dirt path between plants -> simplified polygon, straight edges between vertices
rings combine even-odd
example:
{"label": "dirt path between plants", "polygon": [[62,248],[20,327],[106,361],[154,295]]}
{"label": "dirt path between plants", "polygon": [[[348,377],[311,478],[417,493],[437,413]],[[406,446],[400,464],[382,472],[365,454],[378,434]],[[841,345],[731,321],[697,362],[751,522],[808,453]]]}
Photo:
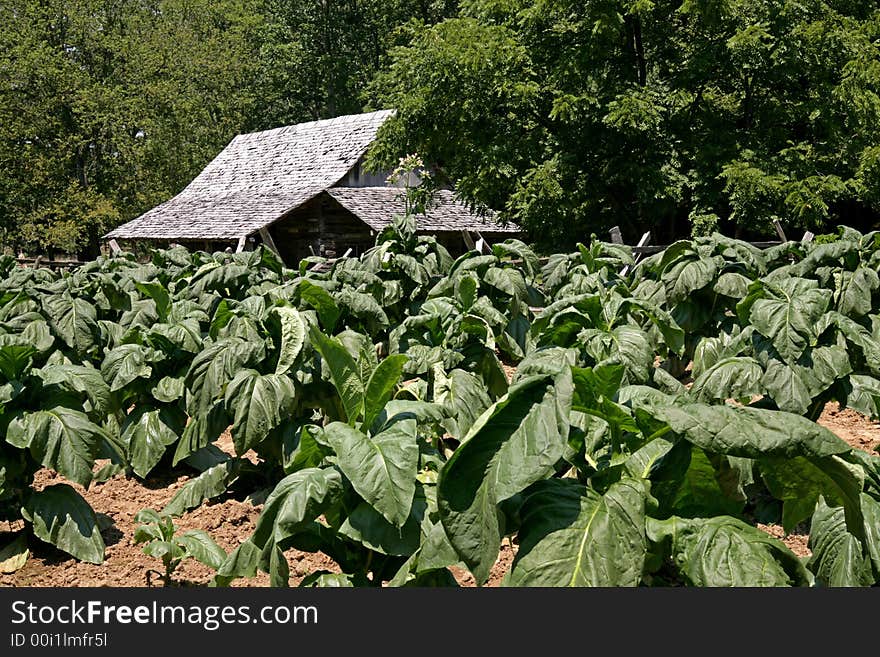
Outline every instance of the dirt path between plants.
{"label": "dirt path between plants", "polygon": [[[0,587],[22,586],[43,587],[163,587],[159,571],[163,567],[159,560],[144,554],[141,546],[134,543],[135,516],[143,508],[162,509],[192,475],[190,471],[179,468],[158,476],[150,476],[144,481],[119,475],[103,483],[96,483],[86,489],[45,468],[37,473],[34,486],[38,489],[57,483],[69,483],[86,499],[98,515],[106,550],[104,564],[97,565],[80,562],[49,545],[34,541],[31,546],[31,554],[25,566],[13,574],[0,574]],[[233,499],[206,503],[175,520],[175,524],[180,530],[204,529],[228,554],[251,535],[263,506]],[[340,572],[338,565],[323,553],[307,553],[292,549],[285,553],[290,565],[290,586],[296,586],[306,576],[316,571]],[[215,573],[209,568],[189,558],[180,564],[174,574],[175,584],[182,586],[202,586],[209,583]],[[498,586],[513,560],[514,550],[506,540],[487,585]],[[232,587],[269,587],[269,575],[261,572],[256,577],[234,580]],[[22,524],[0,522],[0,546],[7,545]],[[462,586],[475,586],[473,578],[466,570],[453,568],[454,575]],[[232,454],[231,437],[227,431],[216,444]]]}
{"label": "dirt path between plants", "polygon": [[[135,526],[134,517],[143,508],[162,509],[191,475],[188,471],[177,469],[142,481],[119,475],[104,483],[94,484],[87,490],[73,484],[99,514],[106,548],[105,562],[100,565],[81,563],[48,545],[34,543],[28,563],[17,572],[0,576],[0,586],[76,587],[82,586],[138,587],[163,585],[154,569],[162,566],[157,559],[146,556],[133,540]],[[229,552],[252,534],[262,506],[233,499],[225,499],[188,512],[175,522],[182,529],[202,529],[208,532],[220,546]],[[818,421],[854,447],[873,453],[880,443],[880,425],[850,410],[838,411],[836,405],[829,404]],[[290,584],[294,587],[307,575],[317,570],[339,572],[338,566],[326,555],[289,550],[286,554],[290,567]],[[207,584],[214,574],[209,568],[188,559],[178,567],[175,576],[182,586],[198,586]],[[799,556],[808,556],[807,535],[802,530],[785,537],[781,527],[774,525],[758,525],[761,529],[782,540]],[[515,547],[505,540],[488,586],[498,586],[515,557]],[[35,483],[37,489],[64,480],[49,470],[40,470]],[[260,573],[256,578],[235,580],[232,586],[269,586],[268,574]],[[0,523],[0,546],[7,544],[21,524]],[[473,578],[466,570],[454,569],[456,578],[462,586],[475,586]],[[226,433],[218,444],[229,449],[232,443]]]}

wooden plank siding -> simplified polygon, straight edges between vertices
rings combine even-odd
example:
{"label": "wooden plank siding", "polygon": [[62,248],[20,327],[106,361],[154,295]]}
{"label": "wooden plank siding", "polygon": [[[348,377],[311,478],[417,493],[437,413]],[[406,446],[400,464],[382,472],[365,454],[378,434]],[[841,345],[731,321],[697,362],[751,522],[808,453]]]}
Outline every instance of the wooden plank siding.
{"label": "wooden plank siding", "polygon": [[337,257],[351,247],[353,256],[358,255],[374,245],[376,232],[326,194],[320,194],[315,198],[296,208],[271,226],[269,231],[284,261],[290,266],[294,266],[303,258],[313,254],[328,257]]}
{"label": "wooden plank siding", "polygon": [[[327,193],[323,193],[295,209],[269,227],[269,232],[284,262],[289,266],[295,266],[302,258],[315,255],[331,258],[339,257],[351,248],[350,256],[355,257],[374,246],[378,232],[343,206]],[[433,235],[455,258],[468,250],[460,230],[435,230],[418,231],[422,234]],[[491,244],[510,238],[511,233],[480,230],[480,234]]]}

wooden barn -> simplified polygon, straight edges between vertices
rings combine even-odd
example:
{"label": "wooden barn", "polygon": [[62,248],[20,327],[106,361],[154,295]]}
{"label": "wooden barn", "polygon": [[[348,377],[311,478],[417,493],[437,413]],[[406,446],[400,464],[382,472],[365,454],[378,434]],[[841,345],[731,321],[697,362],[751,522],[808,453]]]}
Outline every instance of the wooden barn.
{"label": "wooden barn", "polygon": [[[313,254],[326,256],[355,255],[372,246],[378,232],[389,225],[394,215],[404,213],[403,190],[386,184],[388,173],[372,174],[362,170],[363,158],[383,122],[393,115],[393,111],[380,111],[294,125],[235,137],[225,149],[178,195],[107,234],[104,239],[121,241],[147,241],[162,245],[177,243],[204,250],[247,249],[261,241],[277,252],[288,265],[294,265],[302,258]],[[460,253],[480,237],[490,242],[520,235],[519,227],[475,215],[448,190],[439,190],[427,214],[418,216],[419,232],[436,236],[452,253]]]}

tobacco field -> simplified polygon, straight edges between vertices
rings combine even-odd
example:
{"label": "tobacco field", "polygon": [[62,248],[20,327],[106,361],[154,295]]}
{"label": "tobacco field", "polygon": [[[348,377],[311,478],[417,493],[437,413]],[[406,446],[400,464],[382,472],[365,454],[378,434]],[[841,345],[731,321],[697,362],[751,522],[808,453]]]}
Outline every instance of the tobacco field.
{"label": "tobacco field", "polygon": [[[163,509],[143,509],[135,538],[170,578],[181,561],[194,559],[212,568],[215,587],[267,572],[273,587],[290,583],[287,549],[325,554],[339,571],[315,570],[301,584],[315,586],[454,586],[453,568],[463,568],[484,585],[506,539],[517,547],[502,583],[512,586],[868,586],[880,582],[880,457],[853,448],[815,420],[830,401],[875,420],[880,416],[880,235],[841,228],[836,239],[818,243],[787,242],[764,250],[718,235],[677,242],[661,253],[635,261],[629,247],[596,241],[544,260],[514,239],[453,259],[433,238],[416,235],[412,217],[401,219],[377,238],[376,246],[358,258],[305,261],[288,270],[267,250],[210,254],[177,247],[154,252],[147,263],[130,256],[102,257],[70,273],[19,267],[13,258],[0,258],[0,519],[23,527],[0,547],[0,562],[10,570],[24,565],[29,549],[45,541],[79,560],[100,564],[106,551],[94,510],[68,482],[35,488],[34,475],[45,467],[83,488],[116,477],[141,479],[175,467],[194,473]],[[197,507],[228,498],[261,500],[262,510],[252,534],[227,554],[205,530],[176,531],[174,519]],[[811,557],[802,558],[757,526],[761,521],[808,528]],[[216,440],[229,429],[235,454],[217,448]]]}

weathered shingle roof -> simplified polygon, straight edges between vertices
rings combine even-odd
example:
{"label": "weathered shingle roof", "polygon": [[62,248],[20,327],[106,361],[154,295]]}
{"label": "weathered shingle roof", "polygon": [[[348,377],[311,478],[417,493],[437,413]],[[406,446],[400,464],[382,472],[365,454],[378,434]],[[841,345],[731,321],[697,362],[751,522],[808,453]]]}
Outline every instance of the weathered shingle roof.
{"label": "weathered shingle roof", "polygon": [[[375,230],[379,231],[388,226],[395,214],[403,214],[405,207],[401,189],[390,187],[369,187],[357,188],[335,187],[326,191],[332,198]],[[448,190],[438,190],[434,197],[434,204],[429,208],[424,216],[418,215],[417,220],[419,230],[432,231],[479,231],[516,233],[520,231],[519,227],[511,223],[504,225],[500,224],[491,217],[482,218],[471,212],[467,206],[455,198],[454,193]]]}
{"label": "weathered shingle roof", "polygon": [[215,240],[235,239],[255,232],[276,220],[282,215],[339,181],[368,149],[382,123],[394,113],[387,110],[306,123],[238,136],[177,196],[110,232],[105,238],[181,240]]}

